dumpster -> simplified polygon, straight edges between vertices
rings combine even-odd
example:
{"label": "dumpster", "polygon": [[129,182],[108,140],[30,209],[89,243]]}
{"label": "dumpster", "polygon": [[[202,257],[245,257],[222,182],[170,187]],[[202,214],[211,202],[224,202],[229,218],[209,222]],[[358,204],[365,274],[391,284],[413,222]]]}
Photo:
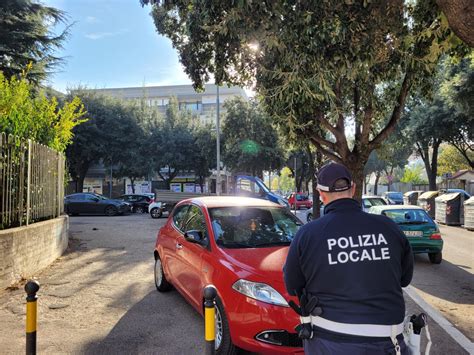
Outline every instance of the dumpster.
{"label": "dumpster", "polygon": [[424,209],[428,214],[431,218],[435,219],[435,198],[439,196],[439,191],[429,191],[422,193],[418,198],[418,205]]}
{"label": "dumpster", "polygon": [[469,230],[474,230],[474,196],[464,202],[464,227]]}
{"label": "dumpster", "polygon": [[419,195],[423,193],[423,191],[422,191],[416,190],[418,191],[409,191],[405,193],[404,192],[403,200],[403,204],[406,205],[417,205],[417,200],[418,202]]}
{"label": "dumpster", "polygon": [[463,208],[463,194],[455,192],[457,193],[450,193],[439,196],[435,199],[436,209],[435,214],[437,222],[448,225],[459,225],[463,224],[463,219],[464,213]]}

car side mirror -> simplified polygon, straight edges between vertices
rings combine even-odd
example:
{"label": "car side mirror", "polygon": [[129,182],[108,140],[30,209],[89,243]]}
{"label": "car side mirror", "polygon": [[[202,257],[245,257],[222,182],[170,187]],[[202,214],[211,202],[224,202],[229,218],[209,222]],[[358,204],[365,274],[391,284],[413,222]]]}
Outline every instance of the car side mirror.
{"label": "car side mirror", "polygon": [[185,232],[184,236],[187,241],[193,243],[199,244],[201,245],[205,245],[207,244],[203,234],[201,231],[195,230],[190,230],[186,232]]}

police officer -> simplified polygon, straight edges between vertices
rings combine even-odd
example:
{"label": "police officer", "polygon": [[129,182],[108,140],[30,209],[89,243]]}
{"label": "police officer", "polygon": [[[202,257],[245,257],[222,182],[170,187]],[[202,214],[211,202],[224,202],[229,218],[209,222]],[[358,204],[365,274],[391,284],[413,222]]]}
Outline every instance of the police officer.
{"label": "police officer", "polygon": [[324,216],[303,226],[298,232],[291,244],[284,269],[284,277],[287,290],[291,295],[316,297],[318,309],[311,317],[313,333],[311,339],[304,340],[305,354],[409,354],[402,336],[405,308],[402,287],[406,287],[411,281],[413,273],[413,254],[407,238],[394,222],[385,216],[369,214],[362,211],[359,202],[353,199],[355,188],[351,175],[347,168],[341,164],[331,163],[322,168],[318,174],[318,188],[322,200],[325,205]]}

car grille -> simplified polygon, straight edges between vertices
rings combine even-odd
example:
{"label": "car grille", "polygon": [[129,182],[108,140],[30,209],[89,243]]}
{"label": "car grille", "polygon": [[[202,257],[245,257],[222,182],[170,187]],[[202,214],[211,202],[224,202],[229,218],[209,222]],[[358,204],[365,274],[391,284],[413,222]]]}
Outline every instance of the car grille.
{"label": "car grille", "polygon": [[268,330],[262,332],[258,334],[255,338],[259,341],[275,345],[290,347],[303,347],[303,343],[296,333],[290,333],[284,330]]}

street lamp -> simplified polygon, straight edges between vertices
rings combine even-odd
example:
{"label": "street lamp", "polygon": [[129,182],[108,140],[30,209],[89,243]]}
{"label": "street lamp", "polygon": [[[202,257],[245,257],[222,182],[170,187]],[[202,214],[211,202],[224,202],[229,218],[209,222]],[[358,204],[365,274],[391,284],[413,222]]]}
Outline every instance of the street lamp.
{"label": "street lamp", "polygon": [[217,103],[216,118],[216,134],[217,138],[216,139],[217,166],[216,187],[216,195],[219,196],[221,192],[221,186],[220,165],[220,109],[219,90],[219,86],[216,81],[217,94],[216,103]]}

